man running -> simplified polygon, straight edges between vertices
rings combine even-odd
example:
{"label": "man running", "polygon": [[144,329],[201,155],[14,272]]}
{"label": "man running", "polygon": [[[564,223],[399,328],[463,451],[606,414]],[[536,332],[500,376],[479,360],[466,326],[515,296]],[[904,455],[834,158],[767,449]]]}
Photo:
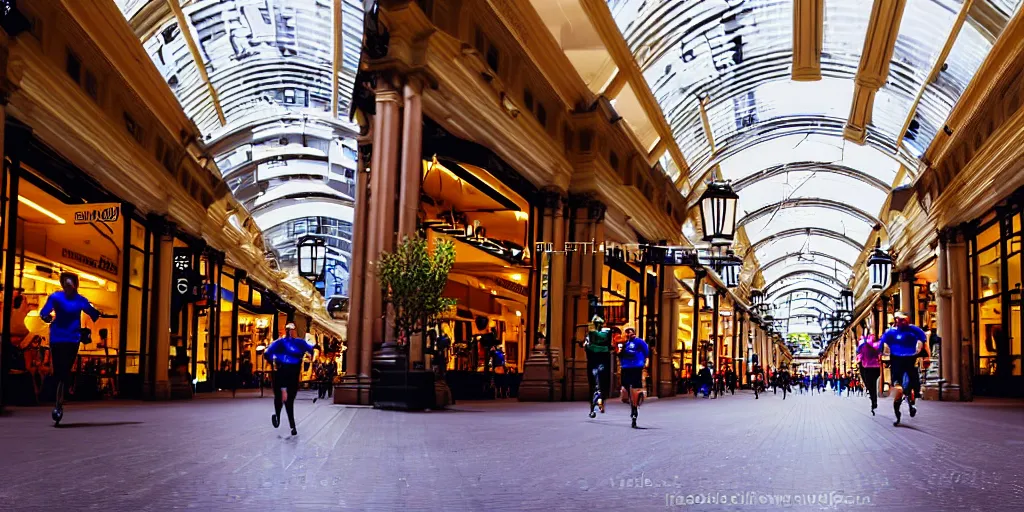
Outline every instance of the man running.
{"label": "man running", "polygon": [[264,357],[267,361],[276,366],[273,376],[273,386],[275,413],[272,417],[272,423],[275,428],[279,428],[282,405],[285,407],[291,428],[291,435],[297,435],[296,425],[294,417],[294,400],[298,389],[302,363],[306,353],[313,354],[314,346],[309,344],[306,340],[295,336],[296,328],[294,323],[288,323],[285,327],[286,335],[272,343],[264,352]]}
{"label": "man running", "polygon": [[628,393],[631,412],[632,427],[637,428],[638,407],[643,403],[644,397],[643,372],[646,362],[649,357],[649,346],[643,339],[636,336],[635,330],[631,327],[625,330],[627,339],[621,347],[619,355],[621,370],[622,393]]}
{"label": "man running", "polygon": [[81,316],[84,312],[95,322],[100,316],[100,312],[94,308],[88,300],[78,292],[79,281],[77,275],[72,273],[62,273],[60,277],[61,290],[51,294],[40,311],[40,318],[49,325],[52,372],[56,383],[56,395],[55,406],[51,414],[54,426],[58,426],[63,416],[64,394],[67,388],[71,386],[70,374],[77,358],[82,339]]}
{"label": "man running", "polygon": [[765,392],[765,381],[763,369],[759,366],[755,366],[752,375],[752,387],[755,393],[755,399],[759,399],[759,393]]}
{"label": "man running", "polygon": [[782,389],[783,393],[783,400],[785,400],[787,394],[790,390],[790,380],[791,376],[789,371],[787,367],[784,365],[777,375],[777,382],[778,386]]}
{"label": "man running", "polygon": [[584,346],[587,358],[587,373],[590,389],[597,393],[591,405],[591,413],[596,404],[601,413],[605,413],[604,398],[608,396],[610,384],[612,331],[604,328],[604,319],[595,314],[591,321],[593,328],[587,335],[584,341]]}
{"label": "man running", "polygon": [[917,412],[915,391],[920,387],[920,379],[916,360],[921,357],[926,367],[931,362],[927,349],[927,337],[924,331],[918,327],[911,324],[907,314],[903,312],[898,312],[894,315],[895,325],[884,333],[880,339],[878,349],[880,353],[887,344],[890,352],[890,361],[891,383],[894,399],[893,406],[896,419],[893,426],[898,426],[901,421],[901,405],[905,391],[909,389],[909,394],[906,395],[909,406],[910,416],[914,417]]}

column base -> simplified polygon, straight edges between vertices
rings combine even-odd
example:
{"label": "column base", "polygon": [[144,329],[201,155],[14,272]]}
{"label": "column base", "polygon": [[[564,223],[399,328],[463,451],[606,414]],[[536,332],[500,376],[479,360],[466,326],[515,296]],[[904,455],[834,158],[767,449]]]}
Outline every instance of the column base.
{"label": "column base", "polygon": [[[571,383],[568,384],[564,398],[565,401],[590,401],[592,397],[587,374],[587,363],[586,359],[568,359],[566,362],[566,375],[571,376]],[[556,399],[564,399],[560,394]],[[608,391],[614,393],[613,388]]]}
{"label": "column base", "polygon": [[169,381],[157,381],[154,386],[149,385],[148,383],[144,386],[143,395],[148,400],[152,400],[163,401],[171,399],[171,386]]}
{"label": "column base", "polygon": [[925,383],[922,387],[922,400],[934,400],[941,401],[942,397],[940,394],[945,383],[945,380],[933,380]]}
{"label": "column base", "polygon": [[658,381],[657,397],[662,398],[668,397],[672,397],[676,395],[676,388],[674,382],[670,381]]}
{"label": "column base", "polygon": [[949,383],[943,385],[942,390],[942,401],[961,401],[962,399],[960,386],[956,384],[947,384]]}
{"label": "column base", "polygon": [[562,388],[560,380],[557,376],[559,354],[556,349],[552,349],[550,361],[546,352],[543,347],[535,347],[528,357],[524,365],[523,377],[519,389],[518,397],[519,401],[560,401],[562,396]]}
{"label": "column base", "polygon": [[370,405],[370,377],[363,375],[346,375],[341,378],[341,383],[334,385],[334,394],[333,403],[341,405]]}

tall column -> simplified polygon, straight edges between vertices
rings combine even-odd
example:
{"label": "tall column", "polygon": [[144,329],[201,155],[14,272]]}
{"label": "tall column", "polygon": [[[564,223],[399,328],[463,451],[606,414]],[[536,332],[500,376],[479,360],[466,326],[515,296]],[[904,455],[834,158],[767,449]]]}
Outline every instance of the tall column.
{"label": "tall column", "polygon": [[[914,284],[916,277],[913,269],[906,269],[899,272],[900,306],[900,310],[908,314],[911,323],[918,324],[917,314],[916,295],[914,292],[915,287]],[[920,326],[924,329],[927,326]]]}
{"label": "tall column", "polygon": [[[566,400],[589,400],[591,392],[589,388],[585,350],[576,343],[582,339],[591,319],[589,312],[589,299],[591,295],[601,298],[604,266],[602,253],[597,252],[596,241],[603,240],[606,206],[590,197],[584,196],[570,196],[567,201],[567,232],[562,246],[555,246],[556,250],[565,249],[559,259],[563,261],[565,276],[559,280],[564,287],[564,307],[560,308],[564,326],[562,341],[565,357],[564,371],[567,379],[564,395]],[[608,368],[614,368],[614,359],[610,353],[607,362]],[[618,389],[613,383],[608,390],[614,395]]]}
{"label": "tall column", "polygon": [[169,368],[170,324],[171,311],[170,302],[172,291],[172,277],[174,225],[161,219],[154,219],[156,239],[154,250],[153,281],[150,318],[149,349],[150,371],[148,380],[149,390],[145,395],[152,399],[161,400],[169,399],[171,392],[168,372]]}
{"label": "tall column", "polygon": [[372,345],[365,345],[366,338],[362,335],[364,327],[366,276],[369,222],[369,207],[370,169],[367,164],[372,160],[373,145],[360,143],[359,150],[358,171],[356,175],[350,291],[349,316],[346,345],[343,362],[345,373],[334,393],[334,404],[369,405],[370,375],[370,367],[364,365],[363,353],[372,354]]}
{"label": "tall column", "polygon": [[692,376],[696,376],[700,368],[698,353],[699,347],[702,341],[700,335],[700,305],[702,298],[701,287],[703,279],[705,275],[705,271],[696,269],[695,274],[693,294],[692,328],[691,335],[692,340],[691,345]]}
{"label": "tall column", "polygon": [[537,282],[543,283],[545,272],[547,276],[547,298],[541,299],[542,284],[533,288],[531,300],[538,304],[537,317],[534,322],[537,331],[546,334],[546,344],[536,344],[524,364],[523,378],[519,393],[519,401],[548,401],[561,399],[563,369],[562,358],[563,316],[565,301],[565,252],[565,221],[563,209],[563,197],[559,191],[551,189],[542,192],[540,196],[541,203],[537,209],[540,218],[537,222],[537,236],[534,247],[529,248],[538,269]]}
{"label": "tall column", "polygon": [[952,333],[953,337],[952,354],[951,383],[947,384],[953,394],[954,384],[959,386],[958,393],[950,399],[972,400],[971,379],[973,375],[973,336],[971,332],[969,293],[970,282],[967,268],[968,262],[964,230],[958,228],[955,233],[955,239],[949,243],[949,266],[951,277],[951,302],[954,313]]}
{"label": "tall column", "polygon": [[[934,362],[939,364],[939,380],[926,386],[923,392],[925,399],[947,399],[947,393],[959,394],[958,388],[949,392],[945,391],[952,383],[952,355],[954,343],[953,325],[952,296],[949,275],[949,229],[939,231],[939,249],[937,259],[937,328],[940,339],[940,347],[937,354],[932,354]],[[943,396],[938,396],[941,388]]]}
{"label": "tall column", "polygon": [[[677,291],[674,277],[670,269],[663,270],[668,274],[664,290],[660,298],[659,311],[659,326],[657,330],[658,357],[658,379],[656,392],[658,397],[675,396],[674,374],[672,366],[672,356],[674,349],[676,337],[672,333],[678,330],[678,311],[679,295]],[[652,366],[656,363],[652,361]]]}
{"label": "tall column", "polygon": [[412,236],[417,231],[417,220],[420,198],[421,183],[423,174],[422,159],[422,81],[419,77],[408,77],[403,89],[402,160],[401,181],[400,185],[398,235],[400,241],[402,236]]}

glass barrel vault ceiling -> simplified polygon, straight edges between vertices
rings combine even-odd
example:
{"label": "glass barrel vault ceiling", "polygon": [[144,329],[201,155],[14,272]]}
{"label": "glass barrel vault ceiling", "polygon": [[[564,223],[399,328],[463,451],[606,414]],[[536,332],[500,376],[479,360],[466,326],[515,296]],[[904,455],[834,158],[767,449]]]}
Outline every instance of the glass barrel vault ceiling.
{"label": "glass barrel vault ceiling", "polygon": [[[327,239],[329,248],[325,288],[327,295],[346,295],[350,260],[356,154],[353,126],[348,122],[355,75],[361,53],[363,0],[177,0],[188,26],[183,31],[167,0],[115,0],[125,17],[142,38],[142,44],[191,119],[199,129],[205,149],[212,154],[233,194],[247,209],[264,234],[272,261],[285,271],[296,267],[296,239],[305,234],[319,233]],[[209,79],[207,84],[193,57],[192,42]],[[335,55],[335,38],[340,38],[341,54]],[[340,24],[333,18],[337,7],[341,11]],[[336,91],[333,72],[338,70]]]}
{"label": "glass barrel vault ceiling", "polygon": [[[825,0],[820,81],[793,82],[793,0],[606,0],[610,11],[661,108],[690,167],[692,183],[717,169],[740,193],[739,215],[766,283],[766,293],[781,317],[796,320],[813,309],[829,312],[835,308],[835,298],[852,277],[852,266],[865,246],[888,195],[902,169],[915,177],[924,154],[989,52],[1006,21],[1019,11],[1021,0],[976,0],[1005,18],[1001,24],[975,18],[972,8],[959,28],[956,21],[965,5],[963,0],[908,0],[899,27],[887,79],[876,95],[863,146],[842,139],[854,94],[854,80],[863,52],[873,2],[869,0]],[[952,43],[944,63],[937,63],[948,40]],[[703,101],[711,137],[706,132],[700,110]],[[815,329],[816,321],[801,323],[800,330]]]}

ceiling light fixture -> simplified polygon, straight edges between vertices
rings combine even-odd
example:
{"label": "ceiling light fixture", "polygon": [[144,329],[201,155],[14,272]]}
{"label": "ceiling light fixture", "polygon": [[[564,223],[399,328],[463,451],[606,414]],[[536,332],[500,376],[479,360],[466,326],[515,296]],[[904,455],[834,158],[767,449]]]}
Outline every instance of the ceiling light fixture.
{"label": "ceiling light fixture", "polygon": [[66,220],[29,199],[19,195],[19,202],[32,208],[60,224],[66,224]]}

